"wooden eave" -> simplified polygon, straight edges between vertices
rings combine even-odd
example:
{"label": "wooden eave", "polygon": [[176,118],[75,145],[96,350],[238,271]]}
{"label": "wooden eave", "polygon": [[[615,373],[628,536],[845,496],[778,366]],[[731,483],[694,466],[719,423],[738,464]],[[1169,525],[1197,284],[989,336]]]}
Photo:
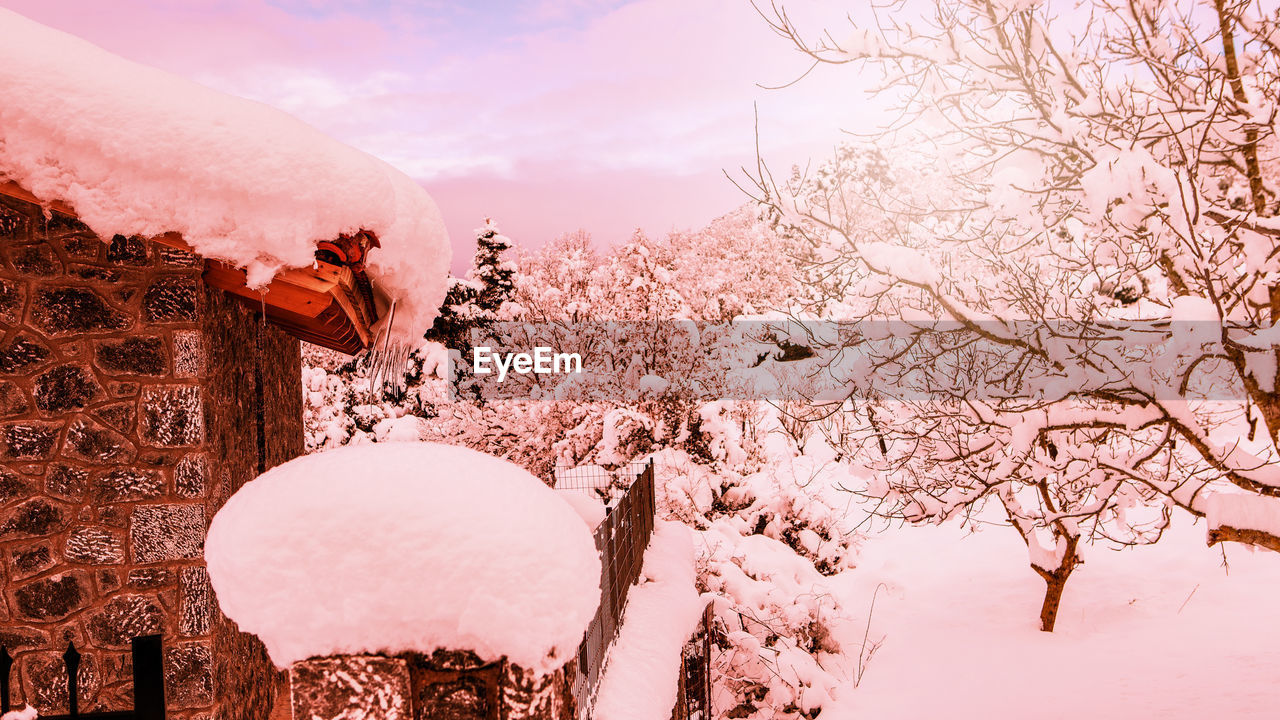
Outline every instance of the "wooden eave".
{"label": "wooden eave", "polygon": [[[254,289],[248,287],[245,271],[227,263],[211,259],[204,259],[203,279],[208,285],[228,292],[253,310],[264,313],[267,319],[301,340],[353,355],[368,347],[372,341],[371,329],[378,317],[372,299],[362,286],[369,287],[363,271],[317,258],[311,267],[285,269],[277,273],[265,287]],[[0,178],[0,194],[36,205],[73,218],[77,217],[73,209],[62,202],[45,202],[15,183]],[[176,232],[148,238],[154,243],[194,253],[193,249]]]}

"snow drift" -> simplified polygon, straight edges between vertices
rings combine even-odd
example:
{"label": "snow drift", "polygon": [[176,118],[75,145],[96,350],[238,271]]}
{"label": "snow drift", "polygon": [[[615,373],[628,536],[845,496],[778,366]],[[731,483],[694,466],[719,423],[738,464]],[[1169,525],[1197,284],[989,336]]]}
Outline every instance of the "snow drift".
{"label": "snow drift", "polygon": [[352,446],[301,457],[268,471],[236,492],[212,520],[205,553],[211,580],[223,612],[245,631],[259,635],[279,668],[312,656],[447,649],[472,650],[485,661],[503,657],[541,674],[560,668],[575,652],[599,602],[600,563],[589,528],[567,502],[526,471],[506,461],[461,447],[406,442]]}
{"label": "snow drift", "polygon": [[287,114],[260,103],[220,93],[174,75],[125,60],[89,43],[0,9],[0,174],[48,202],[65,201],[96,234],[153,236],[175,231],[202,256],[223,260],[247,270],[251,286],[262,286],[281,269],[312,265],[316,243],[363,229],[376,233],[382,246],[369,254],[367,269],[387,301],[396,300],[394,337],[404,340],[422,337],[443,299],[451,252],[446,230],[434,201],[413,180],[382,161],[335,140]]}

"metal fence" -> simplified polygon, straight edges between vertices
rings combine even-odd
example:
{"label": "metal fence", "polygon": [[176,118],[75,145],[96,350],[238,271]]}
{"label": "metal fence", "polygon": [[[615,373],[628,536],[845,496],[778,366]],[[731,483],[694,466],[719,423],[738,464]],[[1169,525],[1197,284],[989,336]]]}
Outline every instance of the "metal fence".
{"label": "metal fence", "polygon": [[[604,661],[610,646],[616,638],[629,589],[639,579],[644,553],[653,531],[655,506],[653,465],[649,462],[643,465],[635,480],[608,513],[595,532],[595,542],[602,559],[600,604],[579,649],[574,695],[578,702],[579,718],[589,718]],[[591,488],[559,488],[564,489],[595,489]]]}
{"label": "metal fence", "polygon": [[621,499],[650,465],[650,462],[632,462],[610,469],[596,465],[589,465],[572,468],[558,466],[553,469],[552,485],[558,490],[568,490],[585,492],[610,504]]}
{"label": "metal fence", "polygon": [[[579,649],[574,691],[580,720],[589,720],[605,659],[618,633],[629,591],[640,577],[644,555],[654,529],[655,504],[654,467],[651,461],[633,463],[611,470],[595,465],[568,470],[557,467],[555,485],[558,490],[587,492],[614,504],[595,532],[595,543],[602,560],[601,583],[601,602]],[[683,649],[676,702],[672,712],[672,720],[712,720],[711,696],[712,608],[708,603],[697,630]]]}
{"label": "metal fence", "polygon": [[[79,668],[81,655],[71,642],[63,656],[68,680],[68,714],[54,716],[40,715],[46,720],[166,720],[164,689],[162,639],[159,634],[132,639],[133,709],[120,711],[101,711],[86,713],[79,713]],[[11,673],[13,661],[4,647],[0,646],[0,714],[10,712],[10,693]]]}
{"label": "metal fence", "polygon": [[705,609],[697,630],[683,650],[676,702],[672,714],[672,720],[712,720],[711,689],[712,684],[710,671],[711,661],[713,617],[713,606],[709,602]]}

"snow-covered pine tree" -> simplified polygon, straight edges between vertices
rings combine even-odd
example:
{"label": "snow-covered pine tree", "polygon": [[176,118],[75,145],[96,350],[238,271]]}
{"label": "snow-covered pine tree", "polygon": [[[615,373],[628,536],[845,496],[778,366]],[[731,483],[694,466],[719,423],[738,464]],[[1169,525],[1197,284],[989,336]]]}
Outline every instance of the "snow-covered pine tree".
{"label": "snow-covered pine tree", "polygon": [[[439,314],[431,329],[425,335],[426,340],[437,342],[465,357],[470,353],[476,331],[492,327],[499,320],[510,319],[518,306],[513,300],[516,284],[517,264],[506,256],[513,246],[510,239],[501,234],[496,223],[487,217],[483,226],[476,230],[477,248],[471,268],[466,278],[452,278]],[[466,362],[455,365],[453,381],[459,390],[466,382]]]}
{"label": "snow-covered pine tree", "polygon": [[450,282],[438,315],[432,326],[425,335],[425,339],[441,343],[448,348],[461,350],[469,334],[469,330],[474,324],[475,301],[478,294],[476,287],[466,279],[450,278]]}
{"label": "snow-covered pine tree", "polygon": [[503,306],[514,296],[516,264],[505,256],[512,247],[510,239],[500,234],[497,223],[486,217],[484,226],[477,229],[477,247],[472,266],[465,279],[452,278],[438,317],[426,335],[426,339],[438,342],[453,350],[466,351],[469,347],[469,336],[472,329],[487,327],[502,317]]}
{"label": "snow-covered pine tree", "polygon": [[505,254],[512,248],[510,239],[501,234],[496,223],[491,218],[486,218],[485,225],[477,230],[477,247],[470,278],[479,285],[474,304],[484,314],[483,321],[490,323],[497,319],[501,307],[514,295],[516,266]]}

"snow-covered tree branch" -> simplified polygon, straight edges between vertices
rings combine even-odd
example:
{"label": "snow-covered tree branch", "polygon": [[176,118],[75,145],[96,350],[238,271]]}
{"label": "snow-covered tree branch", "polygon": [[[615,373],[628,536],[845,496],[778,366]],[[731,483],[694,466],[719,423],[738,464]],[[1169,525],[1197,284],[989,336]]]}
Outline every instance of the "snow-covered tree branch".
{"label": "snow-covered tree branch", "polygon": [[990,497],[1002,503],[1030,551],[1032,565],[1051,585],[1071,572],[1082,536],[1132,543],[1156,539],[1173,506],[1208,519],[1210,543],[1231,540],[1280,550],[1280,334],[1280,259],[1275,122],[1280,100],[1279,13],[1259,2],[1090,2],[1073,14],[1057,15],[1051,3],[971,0],[936,4],[925,17],[896,6],[873,27],[807,28],[779,4],[758,8],[773,29],[825,71],[879,74],[874,99],[894,120],[866,144],[845,147],[815,173],[778,183],[765,168],[753,177],[755,193],[784,233],[806,240],[814,255],[807,268],[813,310],[857,323],[840,344],[859,358],[842,366],[850,400],[869,419],[866,448],[880,458],[886,496],[897,501],[897,512],[916,521],[956,518]]}

